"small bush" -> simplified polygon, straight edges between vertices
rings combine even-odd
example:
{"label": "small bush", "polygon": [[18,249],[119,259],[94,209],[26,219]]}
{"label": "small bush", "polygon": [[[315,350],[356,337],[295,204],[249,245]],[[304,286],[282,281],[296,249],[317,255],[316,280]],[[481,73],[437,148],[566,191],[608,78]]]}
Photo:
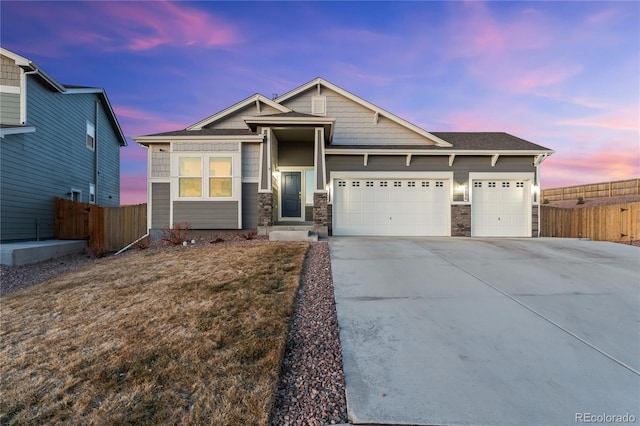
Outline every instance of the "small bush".
{"label": "small bush", "polygon": [[585,202],[583,197],[578,197],[576,205],[577,203],[577,205],[584,204]]}
{"label": "small bush", "polygon": [[151,240],[152,241],[150,236],[147,236],[134,244],[134,247],[139,250],[144,250],[149,248],[151,244]]}
{"label": "small bush", "polygon": [[545,198],[543,201],[543,204],[548,204],[550,203],[549,199]]}
{"label": "small bush", "polygon": [[220,243],[225,241],[221,234],[215,234],[214,233],[213,238],[210,242],[212,244]]}
{"label": "small bush", "polygon": [[163,229],[163,240],[168,242],[174,245],[181,245],[184,241],[188,241],[188,236],[191,230],[190,224],[186,223],[175,223],[172,228],[168,229]]}
{"label": "small bush", "polygon": [[257,232],[256,228],[251,228],[253,229],[249,229],[245,235],[245,233],[241,234],[244,239],[248,240],[252,240],[256,238],[257,236]]}

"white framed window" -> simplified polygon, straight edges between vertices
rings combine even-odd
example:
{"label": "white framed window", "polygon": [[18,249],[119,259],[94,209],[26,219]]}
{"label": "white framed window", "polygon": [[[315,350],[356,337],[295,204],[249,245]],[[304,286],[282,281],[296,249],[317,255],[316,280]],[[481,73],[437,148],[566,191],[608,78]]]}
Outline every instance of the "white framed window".
{"label": "white framed window", "polygon": [[68,194],[70,200],[80,202],[82,201],[82,191],[78,189],[72,188],[70,188],[70,190]]}
{"label": "white framed window", "polygon": [[94,204],[96,203],[96,197],[95,184],[89,184],[89,203]]}
{"label": "white framed window", "polygon": [[305,205],[313,205],[313,198],[315,190],[316,183],[315,178],[315,171],[312,169],[306,169],[305,172]]}
{"label": "white framed window", "polygon": [[232,172],[233,168],[233,157],[209,157],[209,197],[233,197],[233,176]]}
{"label": "white framed window", "polygon": [[178,161],[179,162],[178,179],[178,196],[182,198],[187,197],[202,197],[202,157],[197,157],[180,157]]}
{"label": "white framed window", "polygon": [[193,152],[172,156],[171,162],[172,188],[172,197],[176,200],[192,201],[201,200],[222,200],[237,199],[242,192],[241,186],[242,178],[240,174],[241,166],[241,158],[239,154],[231,153],[209,154],[202,154]]}
{"label": "white framed window", "polygon": [[86,146],[88,149],[95,150],[95,126],[91,123],[87,121],[86,126]]}

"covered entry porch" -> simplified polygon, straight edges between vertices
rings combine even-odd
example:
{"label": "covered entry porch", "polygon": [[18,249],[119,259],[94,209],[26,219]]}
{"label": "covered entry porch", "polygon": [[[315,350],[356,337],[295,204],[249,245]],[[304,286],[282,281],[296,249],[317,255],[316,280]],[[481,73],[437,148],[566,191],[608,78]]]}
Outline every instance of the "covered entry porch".
{"label": "covered entry porch", "polygon": [[309,228],[322,236],[328,234],[329,217],[328,204],[328,193],[325,160],[325,147],[331,138],[335,119],[300,113],[282,113],[268,116],[246,117],[245,122],[254,130],[265,136],[260,151],[260,165],[258,195],[258,232],[265,235],[274,230],[293,226]]}

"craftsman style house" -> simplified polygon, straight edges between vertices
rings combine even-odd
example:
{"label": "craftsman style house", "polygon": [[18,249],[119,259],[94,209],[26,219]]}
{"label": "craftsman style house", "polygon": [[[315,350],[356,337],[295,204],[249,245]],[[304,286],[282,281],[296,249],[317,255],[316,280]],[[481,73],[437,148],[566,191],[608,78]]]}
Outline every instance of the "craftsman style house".
{"label": "craftsman style house", "polygon": [[540,165],[552,150],[505,133],[428,132],[377,106],[321,78],[317,78],[275,99],[256,94],[185,129],[133,138],[148,149],[148,225],[151,230],[168,228],[177,223],[187,223],[194,229],[247,229],[256,227],[265,233],[279,224],[308,224],[321,233],[336,235],[451,236],[508,236],[529,237],[538,235]]}
{"label": "craftsman style house", "polygon": [[54,198],[59,197],[111,207],[120,206],[120,148],[127,144],[104,89],[60,84],[33,62],[6,49],[0,48],[1,69],[0,88],[0,196],[0,240],[4,242],[54,238]]}

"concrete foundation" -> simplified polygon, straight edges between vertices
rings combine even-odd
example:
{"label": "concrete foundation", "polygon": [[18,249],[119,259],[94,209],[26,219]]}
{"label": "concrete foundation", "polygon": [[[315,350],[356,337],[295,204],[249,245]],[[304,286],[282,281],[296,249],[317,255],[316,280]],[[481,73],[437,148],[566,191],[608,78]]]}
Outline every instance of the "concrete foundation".
{"label": "concrete foundation", "polygon": [[34,241],[28,242],[6,243],[0,244],[0,264],[12,266],[17,266],[35,263],[71,254],[81,253],[87,249],[87,241],[83,240],[50,240],[48,241]]}

